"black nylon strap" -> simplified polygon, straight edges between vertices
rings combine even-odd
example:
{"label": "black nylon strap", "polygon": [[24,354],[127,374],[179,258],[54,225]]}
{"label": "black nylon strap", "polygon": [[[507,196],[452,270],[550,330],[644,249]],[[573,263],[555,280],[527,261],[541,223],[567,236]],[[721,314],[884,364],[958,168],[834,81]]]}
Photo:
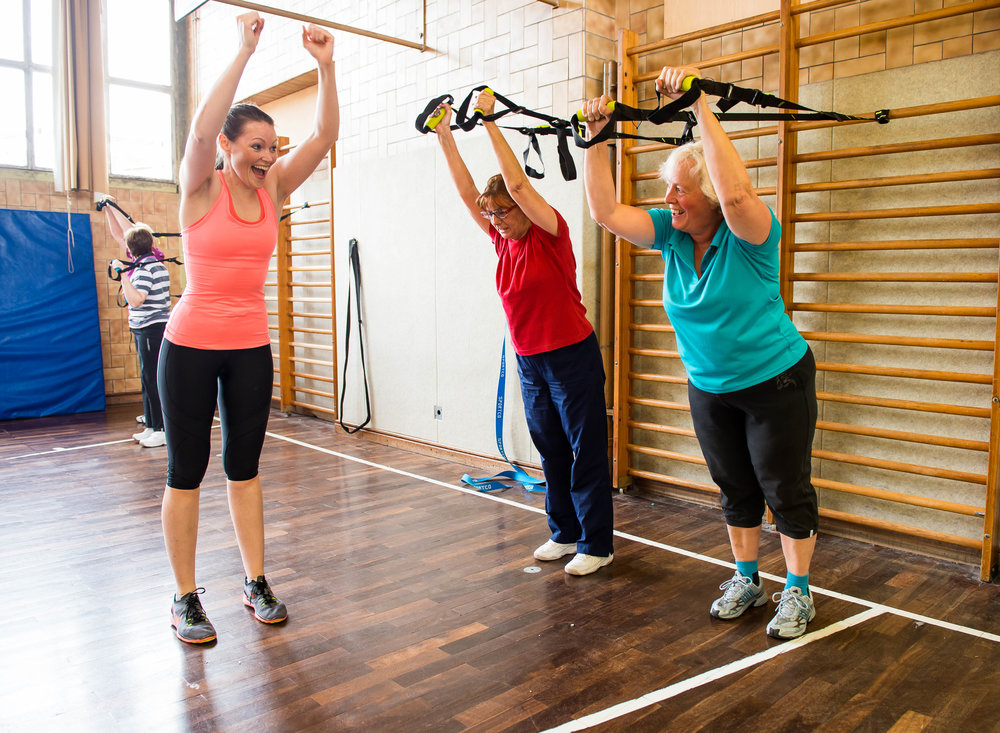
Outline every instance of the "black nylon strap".
{"label": "black nylon strap", "polygon": [[355,295],[357,302],[357,315],[358,339],[365,394],[366,416],[363,422],[351,429],[343,422],[343,406],[346,393],[348,364],[350,349],[351,317],[351,290],[349,282],[347,305],[344,362],[342,385],[338,414],[339,425],[349,434],[356,433],[368,424],[371,418],[371,411],[369,389],[366,368],[364,348],[360,269],[358,243],[353,237],[349,242],[349,256]]}
{"label": "black nylon strap", "polygon": [[[537,127],[508,127],[529,136],[529,140],[523,155],[525,173],[530,177],[539,179],[544,177],[544,167],[537,135],[555,134],[558,136],[557,148],[561,171],[565,180],[570,181],[576,179],[576,167],[569,149],[568,140],[570,133],[568,122],[560,118],[523,107],[494,90],[490,90],[494,97],[504,108],[485,116],[477,110],[470,110],[478,93],[489,88],[488,85],[479,85],[470,91],[454,112],[454,122],[450,129],[469,131],[481,122],[496,121],[510,114],[519,114],[544,121],[547,126]],[[455,100],[449,93],[435,98],[429,102],[415,120],[415,125],[420,132],[425,133],[431,130],[425,125],[428,119],[441,104],[446,102],[450,104]],[[542,164],[540,171],[531,166],[527,162],[532,150]]]}
{"label": "black nylon strap", "polygon": [[[698,99],[700,92],[692,83],[692,88],[679,98],[666,105],[653,110],[638,108],[616,102],[608,122],[600,132],[591,139],[587,140],[585,123],[574,115],[571,121],[575,142],[578,147],[587,148],[612,138],[619,138],[614,124],[621,121],[646,122],[653,124],[662,124],[675,121],[693,122],[693,116],[685,110]],[[643,136],[630,135],[630,139],[657,139]],[[682,134],[681,141],[688,142],[688,138]]]}
{"label": "black nylon strap", "polygon": [[135,261],[127,263],[123,263],[124,267],[120,269],[112,270],[111,265],[108,265],[108,277],[115,281],[120,281],[122,274],[143,266],[154,262],[159,263],[168,262],[183,265],[183,263],[179,258],[173,257],[167,257],[162,259],[158,259]]}
{"label": "black nylon strap", "polygon": [[105,206],[110,206],[120,212],[130,223],[135,224],[135,223],[131,216],[126,212],[115,202],[109,198],[106,198],[96,203],[96,211],[101,212]]}
{"label": "black nylon strap", "polygon": [[[491,90],[497,101],[505,105],[506,109],[485,117],[477,113],[468,129],[475,125],[475,120],[494,121],[508,114],[516,113],[541,120],[547,125],[533,128],[515,128],[529,136],[529,144],[524,153],[526,173],[531,177],[542,178],[545,172],[539,173],[533,169],[528,170],[527,161],[529,150],[533,148],[541,161],[541,156],[536,136],[553,134],[557,135],[557,150],[562,175],[566,181],[575,180],[577,174],[575,164],[569,149],[568,140],[570,133],[570,126],[567,121],[557,117],[520,106],[501,94]],[[485,85],[472,90],[462,105],[466,111],[474,93],[487,88]]]}
{"label": "black nylon strap", "polygon": [[415,121],[415,126],[417,130],[423,134],[429,133],[433,129],[427,126],[427,122],[437,108],[444,103],[452,104],[455,98],[450,94],[443,94],[431,100],[417,117]]}
{"label": "black nylon strap", "polygon": [[[696,101],[701,92],[718,97],[716,117],[722,121],[740,121],[821,120],[842,121],[869,120],[884,124],[889,121],[889,110],[879,110],[870,118],[816,110],[755,89],[741,87],[708,79],[693,78],[690,90],[676,100],[664,106],[659,106],[654,110],[636,108],[616,102],[608,123],[593,139],[587,141],[584,136],[584,124],[575,115],[571,121],[577,146],[585,148],[611,138],[622,138],[665,141],[670,140],[616,132],[614,123],[621,121],[646,122],[657,124],[687,120],[688,126],[679,139],[681,143],[693,140],[693,126],[697,123],[692,113],[685,109]],[[795,111],[775,113],[730,113],[730,109],[740,102],[757,107],[768,107]],[[657,98],[659,103],[660,95],[658,91]]]}
{"label": "black nylon strap", "polygon": [[[484,85],[476,86],[466,97],[455,113],[455,122],[450,129],[472,130],[480,121],[495,121],[509,114],[516,113],[544,121],[547,125],[540,127],[506,127],[529,136],[528,145],[523,155],[526,173],[532,178],[540,178],[545,174],[529,166],[527,162],[532,149],[541,161],[538,136],[552,134],[559,136],[557,144],[561,170],[566,181],[576,178],[575,165],[567,141],[572,133],[576,147],[585,149],[609,139],[634,139],[663,143],[677,146],[692,141],[696,119],[689,108],[703,92],[718,97],[716,118],[723,121],[769,121],[790,120],[875,121],[883,125],[890,120],[889,110],[877,110],[872,117],[861,117],[812,109],[758,90],[700,78],[693,78],[689,90],[677,99],[661,107],[659,92],[657,96],[658,107],[654,109],[632,107],[616,101],[607,124],[593,138],[587,139],[586,123],[575,114],[569,121],[522,107],[493,90],[494,97],[506,108],[486,116],[475,110],[469,114],[474,95],[488,87]],[[680,137],[650,136],[617,131],[617,122],[632,122],[658,125],[674,122],[685,122],[685,127]],[[425,133],[430,130],[425,125],[426,120],[443,101],[452,99],[450,95],[443,95],[431,101],[417,119],[417,129]],[[731,113],[730,109],[741,102],[752,106],[778,108],[785,112],[761,112]]]}
{"label": "black nylon strap", "polygon": [[557,151],[559,158],[560,167],[564,180],[569,181],[575,180],[577,173],[575,165],[568,143],[571,133],[567,123],[560,120],[561,125],[557,127],[546,125],[535,127],[500,126],[506,129],[514,130],[528,136],[529,142],[522,156],[525,163],[525,170],[529,177],[542,178],[544,173],[544,164],[541,173],[534,169],[530,170],[527,162],[530,151],[534,150],[540,162],[542,162],[537,136],[557,135]]}
{"label": "black nylon strap", "polygon": [[[106,198],[96,203],[96,211],[101,212],[105,206],[110,206],[120,212],[130,223],[135,224],[135,222],[130,215],[126,212],[115,202],[108,198]],[[157,237],[178,237],[182,235],[179,233],[163,232],[151,232],[152,236]]]}
{"label": "black nylon strap", "polygon": [[[544,162],[542,161],[539,143],[537,137],[537,131],[529,129],[527,132],[529,142],[523,153],[524,171],[530,178],[541,179],[544,177]],[[542,166],[542,170],[538,171],[529,165],[528,158],[531,151],[533,149]]]}
{"label": "black nylon strap", "polygon": [[574,161],[570,153],[568,143],[571,131],[568,127],[557,127],[557,148],[562,175],[567,182],[576,178],[576,170]]}

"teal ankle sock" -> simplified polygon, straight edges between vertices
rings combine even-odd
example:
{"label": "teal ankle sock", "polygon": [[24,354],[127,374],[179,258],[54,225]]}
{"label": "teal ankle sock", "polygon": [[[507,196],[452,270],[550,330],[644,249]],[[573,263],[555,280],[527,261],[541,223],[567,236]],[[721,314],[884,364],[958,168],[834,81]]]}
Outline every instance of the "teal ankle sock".
{"label": "teal ankle sock", "polygon": [[786,576],[786,581],[785,588],[797,587],[801,590],[803,595],[809,596],[808,574],[801,576],[795,575],[790,572],[788,572]]}
{"label": "teal ankle sock", "polygon": [[736,570],[745,577],[751,578],[756,586],[760,584],[758,569],[758,560],[752,561],[736,561]]}

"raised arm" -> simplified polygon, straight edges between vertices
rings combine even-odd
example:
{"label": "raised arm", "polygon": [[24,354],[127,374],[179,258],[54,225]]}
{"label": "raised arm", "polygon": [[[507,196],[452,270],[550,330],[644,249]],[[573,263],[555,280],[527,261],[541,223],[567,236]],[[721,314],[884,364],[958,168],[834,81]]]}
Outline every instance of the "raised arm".
{"label": "raised arm", "polygon": [[[487,132],[506,187],[512,198],[532,223],[540,227],[550,234],[555,235],[558,230],[558,219],[555,211],[533,187],[498,126],[493,122],[483,122]],[[483,89],[478,98],[476,107],[486,115],[492,114],[495,106],[495,97],[489,89]]]}
{"label": "raised arm", "polygon": [[[701,94],[692,109],[698,123],[707,169],[719,199],[722,212],[728,226],[737,237],[752,244],[761,244],[766,241],[770,232],[772,220],[770,210],[757,195],[743,162],[715,115],[710,109],[705,95]],[[688,67],[664,67],[655,83],[658,90],[675,99],[682,95],[681,86],[684,79],[690,76],[698,76],[698,70]]]}
{"label": "raised arm", "polygon": [[446,160],[452,180],[460,197],[470,214],[479,226],[485,233],[489,234],[489,222],[482,217],[480,208],[476,202],[479,196],[479,192],[471,175],[459,152],[450,127],[452,112],[450,105],[443,103],[444,115],[434,130]]}
{"label": "raised arm", "polygon": [[278,159],[273,168],[276,179],[276,206],[280,207],[287,197],[310,176],[339,137],[340,120],[338,95],[335,74],[335,63],[333,59],[334,40],[332,35],[318,26],[311,24],[302,28],[302,45],[316,61],[318,72],[318,89],[314,129],[307,138],[286,155]]}
{"label": "raised arm", "polygon": [[[584,166],[584,177],[586,193],[591,216],[601,227],[638,246],[647,247],[654,243],[655,231],[652,219],[647,212],[641,209],[618,203],[609,158],[607,143],[602,142],[585,149]],[[607,124],[610,111],[606,104],[611,100],[606,96],[587,101],[584,106],[589,136],[593,137]]]}
{"label": "raised arm", "polygon": [[125,237],[125,233],[133,224],[127,220],[123,214],[115,207],[107,204],[103,206],[103,210],[109,233],[112,237],[123,249],[126,248]]}
{"label": "raised arm", "polygon": [[179,180],[182,196],[189,196],[210,183],[216,164],[217,139],[234,99],[239,82],[247,63],[257,46],[264,22],[258,13],[252,12],[238,16],[237,21],[240,37],[240,44],[237,54],[200,103],[192,121],[179,171]]}

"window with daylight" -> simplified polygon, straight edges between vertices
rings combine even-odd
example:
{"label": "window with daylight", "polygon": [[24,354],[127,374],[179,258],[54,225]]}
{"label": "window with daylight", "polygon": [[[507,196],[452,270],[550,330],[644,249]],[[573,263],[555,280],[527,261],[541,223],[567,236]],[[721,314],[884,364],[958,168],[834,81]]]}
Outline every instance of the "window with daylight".
{"label": "window with daylight", "polygon": [[[174,108],[172,61],[174,25],[169,2],[162,0],[104,0],[105,42],[104,52],[109,169],[111,175],[172,181],[175,177]],[[53,169],[55,144],[53,70],[55,0],[0,0],[0,89],[0,97],[8,107],[0,118],[0,135],[5,142],[0,148],[0,166],[48,170]]]}
{"label": "window with daylight", "polygon": [[175,151],[174,96],[172,83],[172,38],[174,23],[170,3],[163,0],[105,0],[106,44],[105,71],[107,82],[107,112],[109,171],[112,175],[136,178],[173,180],[175,176]]}
{"label": "window with daylight", "polygon": [[0,25],[0,97],[8,107],[0,118],[0,139],[4,139],[4,145],[0,146],[0,165],[14,167],[52,169],[54,150],[52,69],[53,33],[52,0],[0,0],[0,16],[5,20]]}

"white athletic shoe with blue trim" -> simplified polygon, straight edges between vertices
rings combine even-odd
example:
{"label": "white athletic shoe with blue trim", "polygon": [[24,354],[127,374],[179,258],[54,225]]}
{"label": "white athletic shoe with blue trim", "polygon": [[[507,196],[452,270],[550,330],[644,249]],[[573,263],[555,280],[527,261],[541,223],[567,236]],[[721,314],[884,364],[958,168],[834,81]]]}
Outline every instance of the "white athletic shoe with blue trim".
{"label": "white athletic shoe with blue trim", "polygon": [[743,575],[737,571],[732,578],[721,584],[719,588],[724,591],[723,595],[712,603],[710,610],[710,616],[724,620],[729,620],[737,618],[750,608],[766,604],[767,596],[762,584],[755,584],[752,579]]}
{"label": "white athletic shoe with blue trim", "polygon": [[793,586],[785,589],[779,593],[774,593],[771,599],[778,603],[777,613],[767,626],[767,634],[772,637],[780,639],[789,639],[796,638],[804,634],[808,623],[815,618],[815,608],[811,595],[804,595],[800,588]]}

